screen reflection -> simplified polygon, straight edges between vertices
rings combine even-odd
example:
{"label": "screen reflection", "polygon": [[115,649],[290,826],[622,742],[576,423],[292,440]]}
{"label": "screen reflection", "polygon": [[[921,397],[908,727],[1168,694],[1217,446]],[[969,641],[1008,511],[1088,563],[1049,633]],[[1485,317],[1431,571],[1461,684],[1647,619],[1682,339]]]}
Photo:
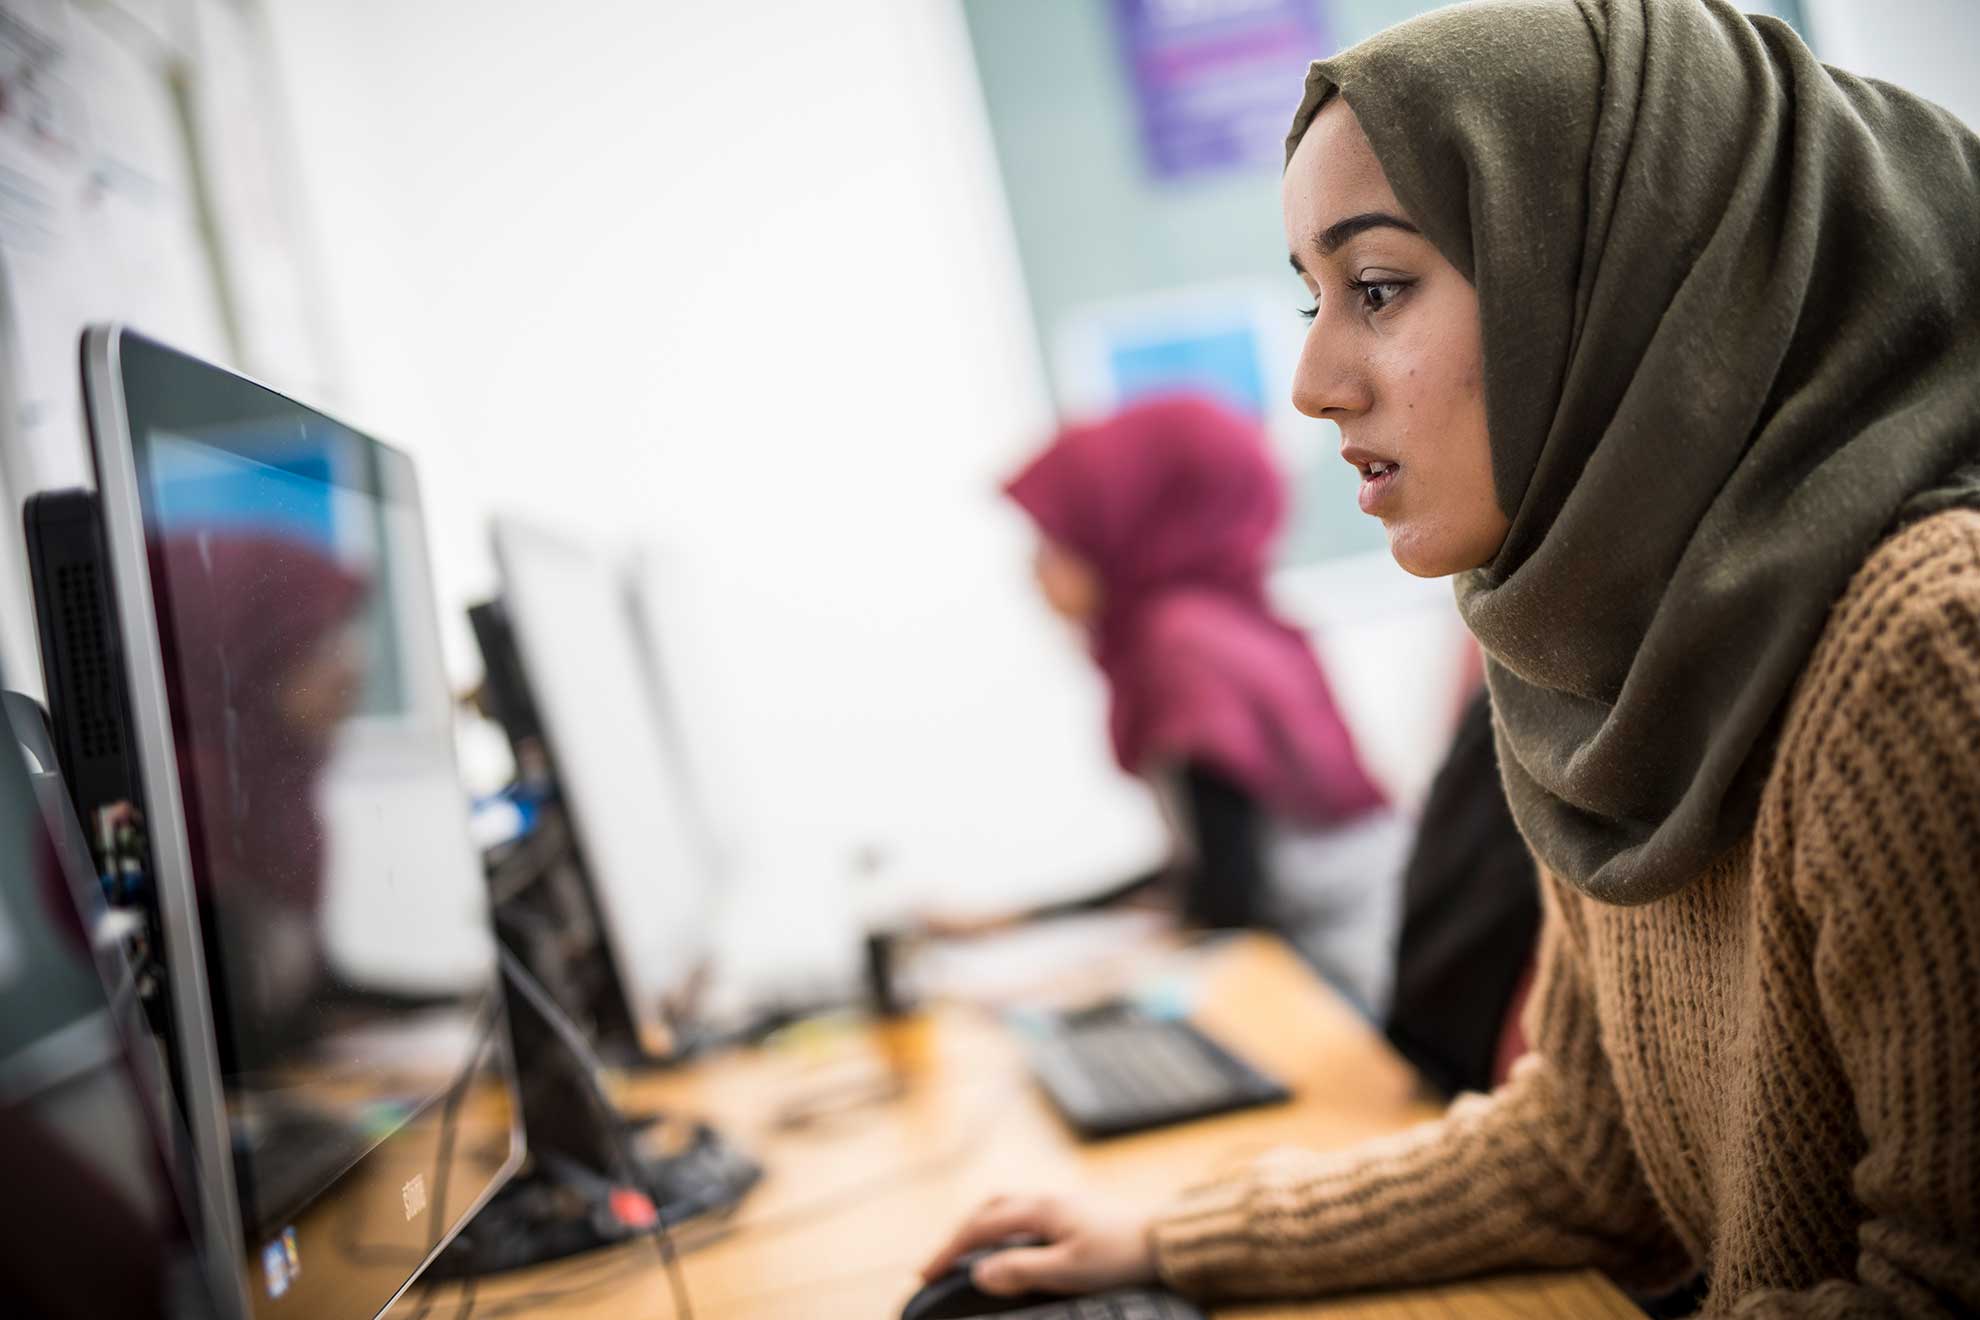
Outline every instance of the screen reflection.
{"label": "screen reflection", "polygon": [[514,1132],[484,881],[467,835],[416,487],[405,457],[270,392],[213,371],[205,394],[149,370],[170,370],[126,339],[127,392],[152,588],[241,1209],[244,1261],[258,1305],[306,1292],[316,1304],[365,1315],[413,1271],[512,1157]]}

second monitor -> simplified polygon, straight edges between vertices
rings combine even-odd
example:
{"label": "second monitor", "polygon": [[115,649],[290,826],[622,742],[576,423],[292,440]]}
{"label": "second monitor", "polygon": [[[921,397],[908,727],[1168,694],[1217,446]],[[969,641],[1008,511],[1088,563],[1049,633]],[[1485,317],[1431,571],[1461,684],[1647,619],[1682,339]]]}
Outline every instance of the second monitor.
{"label": "second monitor", "polygon": [[[640,1055],[664,1056],[678,1045],[667,1005],[679,1002],[706,958],[715,896],[715,861],[677,744],[668,738],[658,679],[622,575],[610,559],[589,546],[515,518],[496,520],[493,543],[503,582],[500,612],[477,623],[492,681],[510,658],[518,662],[508,682],[527,688],[511,697],[514,705],[528,704],[556,784],[610,971],[605,993],[619,999],[598,1015],[607,1022],[623,1015]],[[513,658],[498,655],[504,645],[513,646]]]}

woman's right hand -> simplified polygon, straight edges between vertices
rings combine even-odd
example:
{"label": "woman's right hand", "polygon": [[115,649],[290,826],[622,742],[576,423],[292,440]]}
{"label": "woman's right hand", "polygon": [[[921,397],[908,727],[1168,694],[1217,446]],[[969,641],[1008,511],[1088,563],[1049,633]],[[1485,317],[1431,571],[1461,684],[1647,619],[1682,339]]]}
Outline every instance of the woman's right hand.
{"label": "woman's right hand", "polygon": [[996,1196],[975,1210],[921,1271],[926,1282],[949,1270],[964,1253],[1018,1239],[1032,1239],[1030,1244],[1003,1247],[977,1261],[972,1270],[973,1283],[984,1292],[1006,1297],[1030,1290],[1065,1293],[1082,1293],[1154,1281],[1156,1273],[1151,1237],[1152,1219],[1146,1212],[1096,1199],[1048,1196]]}

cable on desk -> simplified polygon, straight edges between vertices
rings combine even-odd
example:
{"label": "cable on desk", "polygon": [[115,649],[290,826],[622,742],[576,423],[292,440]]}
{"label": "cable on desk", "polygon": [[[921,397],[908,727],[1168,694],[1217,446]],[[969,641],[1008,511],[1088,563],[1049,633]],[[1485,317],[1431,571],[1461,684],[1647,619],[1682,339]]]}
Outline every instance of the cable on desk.
{"label": "cable on desk", "polygon": [[875,1116],[876,1107],[893,1103],[905,1095],[905,1086],[888,1070],[867,1075],[816,1082],[780,1100],[770,1124],[773,1131],[791,1131],[822,1128],[849,1120]]}
{"label": "cable on desk", "polygon": [[[1010,1097],[1025,1087],[1024,1079],[1018,1076],[1005,1085],[989,1087],[984,1103],[948,1149],[861,1179],[819,1198],[751,1219],[732,1215],[716,1223],[704,1218],[680,1233],[666,1237],[676,1255],[669,1265],[671,1281],[679,1272],[678,1256],[742,1234],[770,1236],[800,1228],[878,1191],[884,1192],[910,1181],[955,1167],[975,1151],[1007,1109]],[[558,1287],[548,1287],[515,1296],[498,1297],[474,1312],[478,1320],[505,1320],[564,1303],[624,1282],[639,1269],[629,1254],[615,1249],[603,1262],[597,1254],[566,1261],[565,1268],[583,1265],[597,1268],[597,1273]],[[596,1065],[584,1052],[578,1056],[589,1067]],[[677,1307],[685,1300],[684,1287],[677,1295]],[[683,1320],[692,1314],[681,1309]]]}
{"label": "cable on desk", "polygon": [[990,1088],[989,1098],[974,1122],[968,1123],[950,1148],[858,1180],[822,1197],[755,1217],[739,1215],[708,1227],[709,1231],[697,1234],[690,1229],[681,1236],[680,1249],[690,1252],[737,1235],[766,1236],[799,1228],[871,1195],[896,1188],[907,1182],[955,1167],[978,1149],[984,1137],[1002,1117],[1012,1094],[1025,1088],[1025,1081],[1014,1078],[1009,1085]]}
{"label": "cable on desk", "polygon": [[[497,949],[503,971],[571,1053],[589,1099],[602,1125],[612,1134],[614,1150],[622,1167],[618,1173],[628,1186],[649,1194],[657,1206],[662,1200],[644,1185],[630,1137],[599,1079],[604,1067],[580,1032],[563,1013],[554,1000],[509,948],[498,940]],[[693,1313],[670,1226],[664,1214],[656,1214],[654,1232],[650,1235],[661,1258],[679,1320],[692,1320]]]}

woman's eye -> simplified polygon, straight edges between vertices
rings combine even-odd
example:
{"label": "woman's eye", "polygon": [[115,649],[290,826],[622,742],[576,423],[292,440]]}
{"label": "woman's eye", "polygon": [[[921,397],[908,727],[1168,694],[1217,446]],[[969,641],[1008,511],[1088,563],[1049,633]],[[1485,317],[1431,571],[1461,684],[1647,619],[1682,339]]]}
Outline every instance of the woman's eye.
{"label": "woman's eye", "polygon": [[1356,280],[1351,283],[1361,296],[1364,306],[1370,311],[1383,311],[1398,298],[1407,286],[1406,281],[1370,281]]}
{"label": "woman's eye", "polygon": [[[1371,313],[1385,310],[1413,284],[1414,280],[1368,280],[1353,278],[1346,281],[1348,288],[1359,297],[1364,308]],[[1296,309],[1303,319],[1310,321],[1316,319],[1319,309],[1319,299],[1312,306]]]}

